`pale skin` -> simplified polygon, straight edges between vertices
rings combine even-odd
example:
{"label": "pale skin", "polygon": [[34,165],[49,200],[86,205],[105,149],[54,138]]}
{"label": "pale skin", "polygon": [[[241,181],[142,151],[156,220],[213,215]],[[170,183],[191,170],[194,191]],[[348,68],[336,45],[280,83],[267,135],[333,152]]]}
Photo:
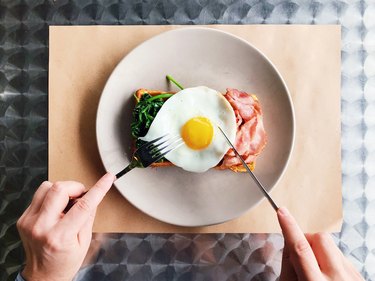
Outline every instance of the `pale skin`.
{"label": "pale skin", "polygon": [[[92,230],[96,209],[115,180],[115,176],[108,173],[101,178],[66,214],[62,214],[70,197],[79,197],[86,189],[81,183],[70,181],[53,183],[49,182],[43,182],[36,192],[30,205],[18,221],[17,225],[26,253],[26,265],[21,275],[28,281],[71,281],[81,266],[89,247],[92,235]],[[285,244],[284,248],[280,281],[328,281],[332,280],[349,281],[358,281],[363,279],[353,266],[338,249],[330,235],[325,233],[313,234],[304,234],[293,217],[286,208],[282,207],[276,212],[284,237]]]}
{"label": "pale skin", "polygon": [[28,281],[71,281],[80,267],[88,250],[91,241],[93,224],[97,206],[101,201],[114,182],[115,178],[112,174],[105,174],[64,216],[63,211],[67,204],[70,197],[77,197],[83,193],[86,189],[83,184],[71,181],[51,183],[52,182],[43,182],[36,192],[30,205],[18,221],[17,225],[26,253],[26,265],[21,275]]}
{"label": "pale skin", "polygon": [[331,280],[344,281],[357,281],[364,280],[351,263],[345,257],[336,245],[329,233],[304,234],[293,217],[285,207],[280,207],[277,213],[278,218],[284,237],[284,246],[280,281],[292,281],[296,280],[317,281],[327,281]]}

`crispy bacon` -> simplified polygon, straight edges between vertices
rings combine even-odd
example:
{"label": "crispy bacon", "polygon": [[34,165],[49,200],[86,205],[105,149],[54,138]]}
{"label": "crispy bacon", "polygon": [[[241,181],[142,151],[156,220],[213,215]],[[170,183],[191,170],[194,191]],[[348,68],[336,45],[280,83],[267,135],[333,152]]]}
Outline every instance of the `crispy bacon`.
{"label": "crispy bacon", "polygon": [[[228,89],[225,97],[233,107],[236,116],[237,128],[236,138],[234,145],[239,154],[244,158],[245,162],[249,164],[255,161],[256,157],[263,149],[267,141],[267,137],[264,129],[262,113],[259,102],[255,96],[240,91],[235,89]],[[229,149],[223,159],[223,161],[220,167],[224,169],[241,164],[241,162],[235,155],[231,148]]]}

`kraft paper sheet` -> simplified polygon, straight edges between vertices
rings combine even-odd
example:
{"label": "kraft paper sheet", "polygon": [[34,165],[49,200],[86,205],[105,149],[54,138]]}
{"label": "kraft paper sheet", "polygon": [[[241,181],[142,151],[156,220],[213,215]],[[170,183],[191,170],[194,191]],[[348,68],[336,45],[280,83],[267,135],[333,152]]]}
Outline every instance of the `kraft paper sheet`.
{"label": "kraft paper sheet", "polygon": [[[340,26],[334,25],[321,26],[281,25],[217,25],[209,27],[223,30],[243,38],[262,51],[276,66],[285,80],[291,94],[295,110],[296,126],[295,147],[286,172],[281,180],[273,190],[272,195],[279,204],[288,207],[305,232],[329,231],[335,232],[340,230],[342,221],[340,124],[340,56],[341,32]],[[128,52],[147,39],[162,32],[182,26],[50,26],[49,40],[49,181],[74,180],[82,182],[88,187],[92,186],[105,172],[100,159],[96,143],[95,128],[96,112],[100,96],[106,81],[117,64]],[[131,205],[116,189],[112,188],[98,208],[94,228],[94,232],[165,233],[262,233],[280,231],[274,211],[265,199],[261,203],[241,217],[223,224],[199,228],[184,228],[163,223],[144,214]]]}

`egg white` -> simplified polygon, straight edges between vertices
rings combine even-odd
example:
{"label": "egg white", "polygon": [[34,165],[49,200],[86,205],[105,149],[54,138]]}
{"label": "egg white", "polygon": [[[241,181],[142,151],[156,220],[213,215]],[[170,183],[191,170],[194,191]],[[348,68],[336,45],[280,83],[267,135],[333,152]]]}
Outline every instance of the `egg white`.
{"label": "egg white", "polygon": [[235,140],[236,132],[236,121],[235,114],[231,106],[221,93],[217,91],[204,86],[198,86],[200,87],[186,88],[175,94],[167,100],[159,111],[145,136],[140,138],[145,141],[150,141],[156,138],[167,134],[171,136],[181,136],[180,133],[182,127],[189,119],[200,116],[208,118],[211,122],[213,126],[214,132],[212,141],[207,148],[200,150],[194,150],[190,148],[184,143],[176,149],[166,155],[165,158],[175,165],[192,172],[204,172],[218,164],[230,147],[226,140],[217,127],[220,126],[233,144]]}

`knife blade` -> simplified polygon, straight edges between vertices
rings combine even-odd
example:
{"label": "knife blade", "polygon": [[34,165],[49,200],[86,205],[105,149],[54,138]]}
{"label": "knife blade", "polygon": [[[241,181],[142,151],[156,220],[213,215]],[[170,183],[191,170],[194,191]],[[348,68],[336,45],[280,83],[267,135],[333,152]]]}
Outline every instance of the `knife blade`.
{"label": "knife blade", "polygon": [[235,148],[234,146],[229,139],[222,129],[218,126],[219,129],[233,150],[237,157],[241,160],[242,164],[245,168],[248,173],[252,178],[263,194],[267,199],[270,203],[276,212],[279,208],[277,204],[276,204],[270,195],[267,191],[262,184],[255,175],[250,169],[244,160]]}

